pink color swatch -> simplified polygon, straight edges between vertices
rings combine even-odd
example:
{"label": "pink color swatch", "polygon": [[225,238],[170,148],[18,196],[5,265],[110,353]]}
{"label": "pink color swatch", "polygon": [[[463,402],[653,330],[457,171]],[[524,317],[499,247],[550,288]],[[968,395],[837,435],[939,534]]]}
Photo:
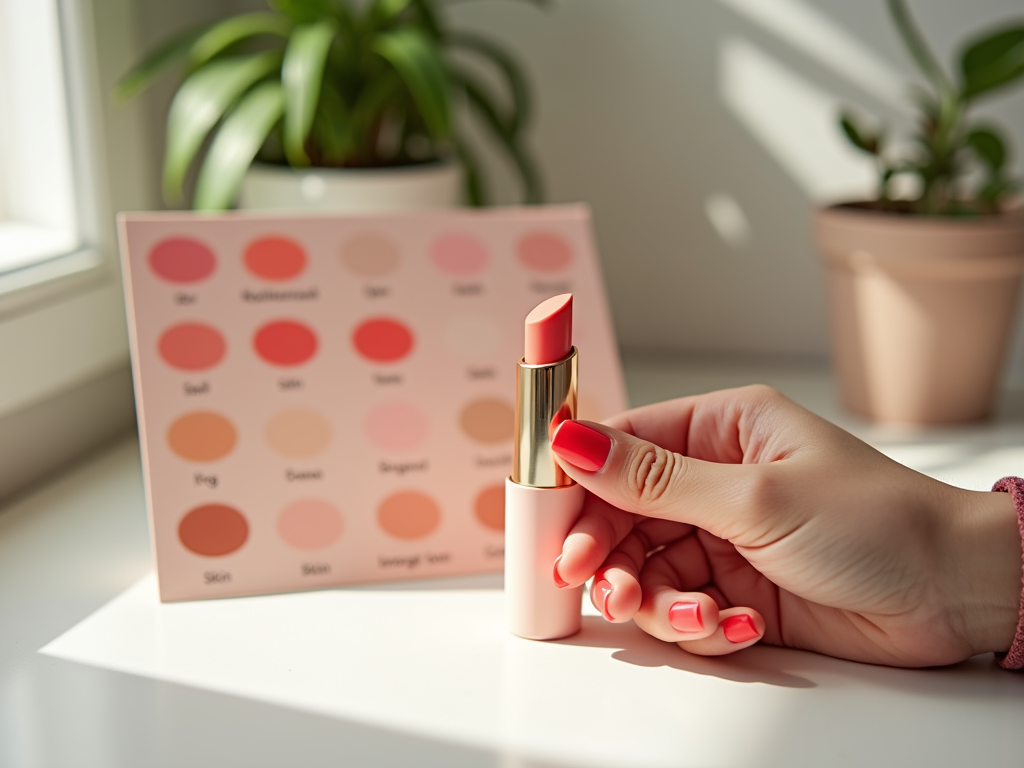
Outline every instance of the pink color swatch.
{"label": "pink color swatch", "polygon": [[214,272],[216,261],[212,251],[200,241],[187,237],[171,237],[155,245],[149,252],[149,265],[154,273],[165,280],[175,283],[187,284],[204,280]]}
{"label": "pink color swatch", "polygon": [[342,534],[343,526],[341,514],[331,503],[317,499],[303,499],[292,503],[283,510],[278,518],[277,529],[281,538],[291,546],[301,550],[321,550],[334,544]]}
{"label": "pink color swatch", "polygon": [[601,419],[626,407],[618,360],[585,208],[540,208],[357,216],[173,213],[124,215],[120,224],[144,467],[161,599],[172,601],[501,570],[504,564],[505,480],[511,469],[516,363],[522,353],[522,322],[529,309],[557,294],[572,292],[590,415]]}
{"label": "pink color swatch", "polygon": [[528,268],[540,272],[557,272],[567,268],[572,261],[572,250],[568,243],[558,235],[548,232],[526,234],[519,242],[517,246],[517,254],[520,261]]}
{"label": "pink color swatch", "polygon": [[446,273],[456,276],[469,276],[480,272],[486,265],[488,261],[487,250],[479,240],[470,235],[462,233],[454,233],[442,236],[434,244],[432,250],[432,256],[437,267]]}

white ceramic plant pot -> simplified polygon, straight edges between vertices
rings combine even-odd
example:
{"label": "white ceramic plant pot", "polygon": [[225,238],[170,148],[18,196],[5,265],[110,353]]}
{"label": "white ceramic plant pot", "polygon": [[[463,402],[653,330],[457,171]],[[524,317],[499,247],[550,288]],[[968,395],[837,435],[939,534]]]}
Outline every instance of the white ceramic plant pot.
{"label": "white ceramic plant pot", "polygon": [[441,161],[434,163],[412,166],[365,169],[345,169],[323,168],[298,169],[264,164],[254,164],[244,178],[239,197],[239,208],[360,213],[455,207],[462,203],[462,168],[454,161]]}

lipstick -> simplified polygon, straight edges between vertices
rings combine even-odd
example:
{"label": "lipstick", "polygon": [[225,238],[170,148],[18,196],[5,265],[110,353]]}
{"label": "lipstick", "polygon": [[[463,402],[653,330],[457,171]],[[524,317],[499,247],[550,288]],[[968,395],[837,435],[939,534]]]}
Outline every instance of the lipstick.
{"label": "lipstick", "polygon": [[582,587],[559,589],[555,581],[555,561],[582,508],[586,491],[562,472],[551,449],[551,439],[560,422],[577,417],[577,350],[572,344],[572,294],[565,294],[547,299],[530,312],[525,321],[524,355],[517,367],[516,429],[512,475],[506,480],[505,513],[505,587],[508,625],[511,632],[527,639],[546,640],[569,636],[580,630]]}

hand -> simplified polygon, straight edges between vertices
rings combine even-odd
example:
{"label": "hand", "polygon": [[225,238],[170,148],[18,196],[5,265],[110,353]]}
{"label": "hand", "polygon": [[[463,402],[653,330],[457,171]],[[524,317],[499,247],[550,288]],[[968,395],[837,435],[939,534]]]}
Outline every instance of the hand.
{"label": "hand", "polygon": [[567,422],[560,426],[552,444],[566,473],[589,491],[583,512],[565,542],[554,574],[571,587],[595,577],[590,597],[610,622],[634,621],[648,633],[699,655],[722,655],[759,642],[811,650],[852,660],[900,666],[929,666],[953,663],[982,652],[1008,650],[1015,632],[1021,589],[1021,542],[1010,494],[973,492],[949,486],[896,463],[848,433],[804,409],[768,387],[756,386],[665,402],[624,413],[607,423]]}

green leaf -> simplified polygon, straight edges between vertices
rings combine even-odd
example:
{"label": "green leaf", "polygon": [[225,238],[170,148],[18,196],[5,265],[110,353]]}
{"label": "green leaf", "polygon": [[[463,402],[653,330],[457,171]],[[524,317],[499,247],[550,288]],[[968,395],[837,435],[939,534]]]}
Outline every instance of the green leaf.
{"label": "green leaf", "polygon": [[279,66],[281,58],[278,52],[220,59],[210,63],[193,74],[180,87],[169,109],[163,180],[164,194],[168,201],[179,205],[183,198],[182,185],[187,171],[205,138],[227,110],[244,92],[261,79],[274,72]]}
{"label": "green leaf", "polygon": [[963,98],[968,99],[1008,84],[1024,75],[1024,25],[1003,30],[969,43],[962,52],[960,62]]}
{"label": "green leaf", "polygon": [[432,0],[412,0],[412,4],[418,11],[423,28],[435,39],[440,39],[444,37],[444,33],[442,27]]}
{"label": "green leaf", "polygon": [[354,151],[355,146],[353,122],[346,106],[339,93],[330,82],[325,82],[321,94],[320,100],[311,131],[311,143],[321,154],[316,160],[318,165],[342,165]]}
{"label": "green leaf", "polygon": [[368,15],[377,25],[385,25],[392,22],[411,5],[411,0],[375,0],[369,10]]}
{"label": "green leaf", "polygon": [[191,28],[173,37],[161,45],[123,76],[114,87],[113,96],[119,100],[126,100],[135,97],[150,87],[177,59],[182,58],[192,46],[206,31],[210,25],[206,24]]}
{"label": "green leaf", "polygon": [[285,16],[275,13],[260,12],[245,14],[229,18],[216,24],[197,39],[189,51],[188,64],[191,70],[195,70],[234,44],[246,39],[260,35],[273,35],[287,37],[292,28],[292,24]]}
{"label": "green leaf", "polygon": [[532,106],[527,82],[517,61],[500,46],[487,38],[470,33],[461,32],[449,34],[447,41],[451,46],[473,51],[485,57],[500,69],[508,85],[512,100],[512,107],[507,119],[509,130],[515,134],[528,125],[532,115]]}
{"label": "green leaf", "polygon": [[270,0],[270,6],[274,9],[287,16],[298,24],[306,24],[333,17],[344,11],[344,6],[331,0]]}
{"label": "green leaf", "polygon": [[842,113],[840,117],[840,126],[847,139],[857,148],[865,152],[873,155],[877,155],[879,151],[879,137],[876,135],[867,135],[862,129],[858,128],[853,119],[848,113]]}
{"label": "green leaf", "polygon": [[499,141],[518,171],[524,187],[524,202],[528,204],[538,204],[543,202],[543,192],[541,179],[535,163],[529,153],[524,149],[516,136],[510,133],[488,93],[481,83],[464,71],[460,70],[454,73],[457,80],[464,87],[469,105],[474,109],[494,136]]}
{"label": "green leaf", "polygon": [[285,94],[279,82],[265,82],[250,90],[229,114],[218,131],[205,158],[197,183],[194,207],[198,210],[224,210],[232,204],[246,172],[269,134],[284,112]]}
{"label": "green leaf", "polygon": [[294,166],[307,166],[310,161],[303,147],[312,127],[320,94],[327,57],[338,29],[332,20],[325,20],[297,28],[292,34],[286,49],[282,66],[282,81],[285,91],[286,102],[284,124],[284,144],[289,163]]}
{"label": "green leaf", "polygon": [[415,28],[401,28],[381,34],[373,48],[375,52],[392,65],[402,79],[422,117],[429,133],[434,138],[447,138],[451,132],[451,114],[448,77],[436,43],[422,30]]}
{"label": "green leaf", "polygon": [[1006,145],[1003,139],[995,129],[987,127],[976,127],[966,136],[966,143],[990,169],[994,175],[1001,171],[1005,164],[1007,157]]}

